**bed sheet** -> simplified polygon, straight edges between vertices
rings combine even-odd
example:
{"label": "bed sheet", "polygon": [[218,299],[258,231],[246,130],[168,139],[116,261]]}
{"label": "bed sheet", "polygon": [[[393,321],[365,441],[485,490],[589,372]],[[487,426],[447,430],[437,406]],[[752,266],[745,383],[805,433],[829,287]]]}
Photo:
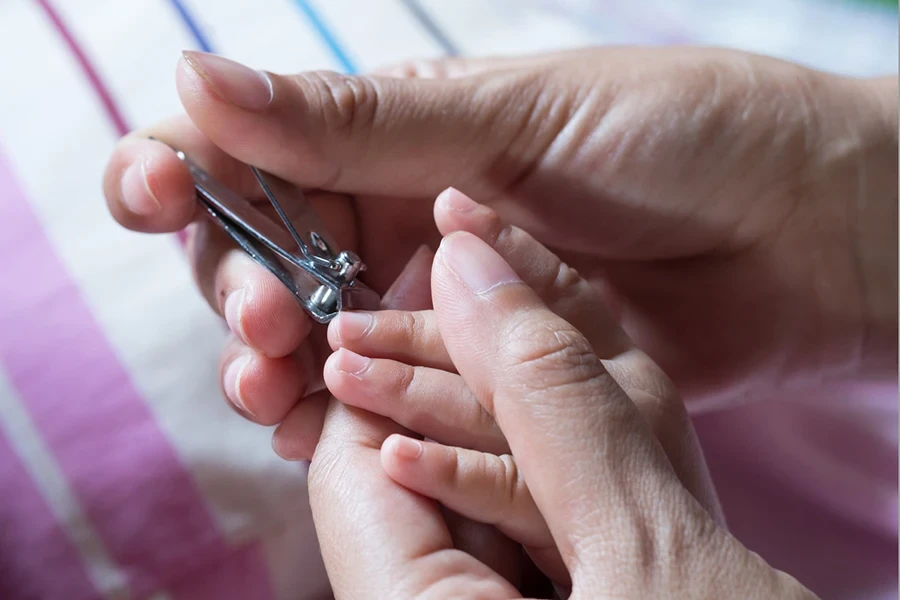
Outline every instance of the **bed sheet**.
{"label": "bed sheet", "polygon": [[723,1],[473,0],[0,0],[0,299],[0,598],[19,599],[255,598],[290,599],[322,597],[327,588],[308,512],[304,465],[280,461],[269,448],[270,430],[243,421],[224,405],[216,380],[216,361],[225,330],[194,291],[182,249],[174,236],[146,236],[123,231],[108,215],[99,189],[103,166],[120,135],[180,111],[172,72],[182,48],[217,52],[259,68],[287,72],[319,68],[355,73],[409,58],[533,52],[592,44],[696,43],[731,46],[769,53],[837,72],[864,76],[897,71],[897,5],[800,0]]}

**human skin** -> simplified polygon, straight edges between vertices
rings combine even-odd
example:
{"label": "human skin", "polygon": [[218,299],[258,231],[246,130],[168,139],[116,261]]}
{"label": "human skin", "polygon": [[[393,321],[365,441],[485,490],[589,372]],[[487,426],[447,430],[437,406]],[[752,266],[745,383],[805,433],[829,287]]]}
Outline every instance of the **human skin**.
{"label": "human skin", "polygon": [[[195,203],[188,175],[166,147],[139,138],[149,134],[185,149],[240,192],[255,193],[236,161],[250,162],[303,187],[321,190],[310,196],[335,234],[370,264],[369,283],[383,291],[422,242],[435,247],[439,236],[431,224],[431,198],[449,184],[459,187],[534,234],[603,289],[629,335],[671,375],[696,412],[798,383],[884,379],[896,376],[896,78],[855,81],[760,57],[716,49],[592,49],[525,59],[424,64],[375,77],[348,77],[313,72],[294,76],[261,75],[209,57],[193,55],[178,68],[179,90],[188,115],[124,139],[110,162],[104,185],[112,213],[125,227],[154,232],[175,231],[193,219]],[[236,334],[223,353],[223,388],[245,416],[264,423],[282,423],[275,436],[275,449],[288,458],[310,457],[318,441],[326,406],[323,395],[306,396],[321,387],[320,368],[329,350],[289,294],[202,220],[193,227],[189,245],[200,289]]]}
{"label": "human skin", "polygon": [[[517,59],[422,64],[370,76],[348,77],[329,73],[261,74],[220,58],[191,53],[178,67],[177,84],[187,115],[125,137],[112,156],[104,180],[111,213],[127,228],[155,232],[177,231],[196,216],[191,179],[168,148],[143,138],[150,134],[185,150],[239,191],[260,199],[252,179],[237,161],[249,162],[314,192],[310,197],[334,235],[369,263],[368,282],[383,292],[420,244],[436,245],[439,236],[431,221],[431,199],[451,184],[494,208],[504,218],[528,230],[605,291],[628,334],[670,374],[695,413],[799,383],[893,378],[896,353],[897,78],[866,80],[844,78],[745,53],[710,49],[599,48]],[[290,458],[312,452],[325,403],[300,401],[322,386],[320,369],[330,350],[291,296],[269,274],[236,251],[221,234],[202,219],[192,226],[189,245],[199,289],[235,332],[222,357],[223,390],[246,416],[262,423],[299,423],[275,433],[275,448]]]}
{"label": "human skin", "polygon": [[[435,318],[446,359],[424,352],[418,358],[443,364],[459,377],[508,442],[511,454],[502,455],[420,441],[389,418],[332,400],[309,474],[310,496],[320,544],[335,597],[496,598],[545,597],[547,591],[533,592],[524,582],[523,567],[502,559],[519,557],[517,548],[504,548],[496,537],[493,552],[474,552],[460,544],[444,508],[497,529],[519,544],[567,598],[756,598],[807,599],[815,597],[790,576],[771,567],[727,533],[717,516],[706,470],[683,405],[661,371],[619,335],[612,320],[602,318],[589,339],[545,304],[541,297],[560,298],[550,290],[569,292],[574,301],[559,310],[579,317],[573,305],[590,292],[579,277],[550,254],[535,252],[533,241],[512,233],[494,247],[467,231],[455,231],[444,238],[430,273]],[[390,372],[402,367],[395,361],[372,359],[362,365],[342,348],[330,361],[325,373],[338,398],[347,399],[349,378],[359,377],[372,393],[394,379]],[[428,381],[439,377],[434,369],[420,375],[419,399],[429,402]],[[440,376],[448,400],[469,414],[464,397],[454,398],[445,376]],[[541,277],[550,267],[566,275],[549,284]],[[520,264],[518,271],[503,259],[501,251]],[[391,351],[417,354],[411,344]],[[594,347],[605,348],[606,361],[594,352]],[[529,280],[540,284],[541,294],[530,288]],[[426,325],[419,334],[434,335]]]}

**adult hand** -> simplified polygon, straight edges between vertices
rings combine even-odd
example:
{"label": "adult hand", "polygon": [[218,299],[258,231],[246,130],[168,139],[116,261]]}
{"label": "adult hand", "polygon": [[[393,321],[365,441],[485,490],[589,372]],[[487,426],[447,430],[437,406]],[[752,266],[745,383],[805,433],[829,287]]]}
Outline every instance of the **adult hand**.
{"label": "adult hand", "polygon": [[[128,228],[157,232],[178,230],[193,218],[196,203],[187,173],[168,148],[139,138],[151,134],[189,152],[214,174],[247,195],[257,193],[252,179],[237,161],[251,163],[301,186],[335,193],[313,196],[333,233],[370,265],[369,283],[383,291],[417,247],[440,239],[430,220],[431,198],[450,184],[494,207],[506,219],[530,231],[590,279],[603,281],[631,337],[657,360],[691,401],[720,401],[797,381],[893,375],[896,353],[897,81],[853,81],[745,53],[707,49],[600,48],[521,59],[438,63],[378,76],[347,77],[333,74],[264,75],[220,58],[192,53],[180,65],[176,82],[189,119],[177,119],[125,138],[111,159],[104,183],[112,214]],[[232,248],[203,222],[193,231],[191,246],[198,283],[214,309],[225,315],[236,337],[223,352],[223,386],[227,395],[260,423],[279,423],[287,417],[310,424],[307,439],[317,438],[325,404],[297,402],[310,391],[321,388],[320,371],[327,345],[306,343],[310,324],[292,297],[267,273]]]}
{"label": "adult hand", "polygon": [[[693,456],[662,445],[630,395],[617,383],[581,332],[550,310],[497,252],[472,234],[461,232],[448,236],[440,246],[432,271],[432,293],[437,321],[449,355],[479,402],[495,419],[509,443],[512,458],[455,450],[388,435],[401,431],[392,421],[342,404],[332,403],[309,473],[311,504],[326,567],[337,598],[522,598],[514,583],[471,555],[456,548],[436,503],[395,484],[380,467],[380,461],[396,479],[408,481],[411,488],[434,489],[433,481],[449,474],[445,504],[511,532],[530,532],[530,549],[539,565],[561,559],[562,569],[553,576],[557,585],[571,584],[571,598],[813,598],[795,580],[769,566],[729,535],[683,483],[674,466]],[[606,361],[663,393],[660,404],[678,403],[672,387],[653,385],[660,375],[655,366],[626,352]],[[682,449],[694,447],[689,419],[669,421],[669,431]],[[694,469],[704,470],[701,458]]]}

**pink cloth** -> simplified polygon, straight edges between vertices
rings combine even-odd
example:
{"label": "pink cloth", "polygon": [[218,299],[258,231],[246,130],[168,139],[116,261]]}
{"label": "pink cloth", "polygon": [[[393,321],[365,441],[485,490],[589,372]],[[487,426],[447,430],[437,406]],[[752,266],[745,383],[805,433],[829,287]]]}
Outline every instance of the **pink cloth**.
{"label": "pink cloth", "polygon": [[795,576],[824,598],[880,600],[897,597],[898,520],[897,385],[801,390],[762,402],[694,418],[732,533],[773,565]]}
{"label": "pink cloth", "polygon": [[[280,461],[268,447],[271,431],[246,422],[231,411],[220,397],[215,363],[224,340],[222,324],[197,295],[180,247],[172,237],[131,234],[112,223],[100,194],[102,169],[119,135],[180,111],[171,74],[181,49],[210,47],[252,66],[285,72],[318,68],[367,70],[405,59],[440,55],[449,39],[468,54],[525,53],[600,42],[656,43],[666,40],[738,45],[857,74],[877,72],[887,60],[895,67],[896,17],[806,0],[683,0],[648,0],[640,5],[583,0],[419,0],[434,23],[426,25],[398,0],[234,0],[10,0],[0,2],[0,301],[0,598],[7,600],[271,599],[296,600],[324,597],[327,586],[307,502],[304,466]],[[795,397],[698,418],[699,429],[734,532],[762,555],[815,588],[825,599],[876,600],[896,594],[896,389],[833,393],[827,404],[817,392],[801,405]],[[758,26],[773,16],[780,28]]]}

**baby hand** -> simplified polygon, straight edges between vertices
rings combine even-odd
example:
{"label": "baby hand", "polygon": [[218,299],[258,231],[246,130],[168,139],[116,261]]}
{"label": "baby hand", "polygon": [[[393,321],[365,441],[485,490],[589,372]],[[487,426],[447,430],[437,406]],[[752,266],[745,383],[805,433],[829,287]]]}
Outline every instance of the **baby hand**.
{"label": "baby hand", "polygon": [[[501,454],[509,450],[496,424],[480,405],[457,373],[446,351],[431,310],[415,311],[384,310],[375,312],[343,312],[328,328],[328,342],[335,352],[325,364],[324,377],[329,391],[344,403],[380,414],[426,437],[446,443]],[[553,311],[583,330],[602,359],[617,356],[630,349],[631,344],[608,310],[600,289],[583,279],[578,273],[523,230],[504,224],[493,210],[477,204],[457,190],[450,189],[439,196],[435,204],[435,220],[443,236],[466,230],[491,245],[548,304]]]}
{"label": "baby hand", "polygon": [[[404,436],[393,436],[382,446],[382,464],[388,475],[398,483],[434,500],[466,518],[496,526],[499,531],[524,546],[543,573],[560,583],[567,583],[567,573],[548,529],[516,467],[500,428],[459,376],[443,344],[433,311],[385,311],[369,313],[345,312],[329,326],[328,341],[336,352],[327,360],[323,377],[330,391],[339,401],[386,417],[435,442],[424,442]],[[592,285],[526,232],[502,223],[495,212],[474,202],[455,190],[447,190],[435,203],[435,219],[443,236],[466,230],[490,244],[557,314],[583,332],[611,375],[638,406],[685,485],[716,518],[720,515],[717,501],[703,470],[695,469],[702,456],[693,437],[682,435],[691,426],[670,381],[648,357],[633,346],[611,314],[600,288]],[[508,343],[528,347],[529,340],[516,338],[513,330]]]}

